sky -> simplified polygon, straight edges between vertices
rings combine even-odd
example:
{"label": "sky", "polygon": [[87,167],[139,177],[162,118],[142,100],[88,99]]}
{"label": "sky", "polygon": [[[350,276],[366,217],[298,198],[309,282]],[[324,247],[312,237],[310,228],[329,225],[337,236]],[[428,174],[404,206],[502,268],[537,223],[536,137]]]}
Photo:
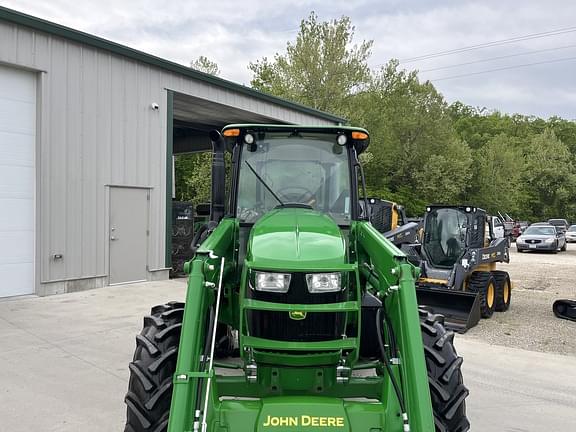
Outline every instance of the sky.
{"label": "sky", "polygon": [[[448,102],[459,101],[475,107],[547,118],[556,115],[569,119],[576,119],[576,5],[573,0],[481,0],[331,0],[315,1],[293,0],[214,0],[210,1],[104,0],[0,0],[0,5],[105,38],[187,66],[202,54],[218,64],[223,78],[249,86],[251,75],[248,64],[264,57],[273,58],[275,53],[284,53],[287,41],[295,40],[301,20],[315,10],[320,22],[349,16],[355,28],[354,41],[374,40],[369,65],[376,70],[392,58],[399,59],[403,68],[410,70],[418,69],[421,80],[431,80]],[[509,41],[475,49],[459,49],[503,40]],[[428,55],[458,50],[448,55]]]}

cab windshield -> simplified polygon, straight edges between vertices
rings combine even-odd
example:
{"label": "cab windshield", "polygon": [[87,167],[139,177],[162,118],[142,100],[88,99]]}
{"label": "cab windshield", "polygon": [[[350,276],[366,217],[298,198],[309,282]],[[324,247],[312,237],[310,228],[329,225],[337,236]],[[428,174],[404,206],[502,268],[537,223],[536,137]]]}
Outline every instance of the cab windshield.
{"label": "cab windshield", "polygon": [[237,204],[237,216],[241,222],[253,223],[266,213],[274,208],[296,206],[307,207],[329,215],[340,225],[349,225],[351,216],[350,193],[350,179],[347,148],[336,143],[336,136],[316,133],[299,133],[295,135],[290,132],[267,132],[264,137],[260,136],[253,144],[243,144],[239,166],[240,171],[239,178]]}
{"label": "cab windshield", "polygon": [[465,249],[466,234],[467,226],[467,217],[465,213],[457,209],[444,208],[431,210],[426,219],[424,249],[428,258],[433,265],[439,267],[452,267],[457,261]]}

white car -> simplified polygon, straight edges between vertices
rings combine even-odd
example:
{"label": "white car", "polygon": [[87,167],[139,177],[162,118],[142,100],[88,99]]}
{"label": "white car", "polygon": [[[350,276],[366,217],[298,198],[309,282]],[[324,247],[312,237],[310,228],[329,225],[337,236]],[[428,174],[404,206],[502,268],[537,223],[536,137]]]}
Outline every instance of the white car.
{"label": "white car", "polygon": [[503,238],[505,233],[504,225],[502,221],[499,217],[495,216],[492,216],[492,228],[494,235],[495,238]]}

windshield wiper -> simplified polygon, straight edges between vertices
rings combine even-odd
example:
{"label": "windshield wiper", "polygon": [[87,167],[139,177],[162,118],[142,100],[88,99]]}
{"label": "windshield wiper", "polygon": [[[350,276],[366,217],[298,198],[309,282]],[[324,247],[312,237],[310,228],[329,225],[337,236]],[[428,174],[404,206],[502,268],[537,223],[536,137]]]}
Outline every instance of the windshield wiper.
{"label": "windshield wiper", "polygon": [[263,185],[272,195],[280,204],[281,206],[285,206],[285,204],[276,194],[266,183],[247,160],[244,161],[256,177]]}

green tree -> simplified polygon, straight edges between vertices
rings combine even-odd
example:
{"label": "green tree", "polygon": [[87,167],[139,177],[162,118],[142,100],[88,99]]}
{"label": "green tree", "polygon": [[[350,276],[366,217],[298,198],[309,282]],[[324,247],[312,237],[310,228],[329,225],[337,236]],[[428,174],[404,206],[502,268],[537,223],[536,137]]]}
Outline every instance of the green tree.
{"label": "green tree", "polygon": [[576,194],[576,170],[568,146],[558,139],[552,130],[545,130],[544,132],[533,137],[526,148],[526,163],[523,171],[523,180],[528,196],[523,205],[523,214],[528,214],[534,219],[543,219],[559,217],[565,217],[573,220],[576,216],[576,206],[573,199]]}
{"label": "green tree", "polygon": [[576,156],[576,122],[563,119],[559,117],[555,116],[548,119],[547,126],[549,129],[553,131],[557,138],[567,145],[571,152],[573,156]]}
{"label": "green tree", "polygon": [[176,199],[180,201],[189,201],[196,205],[200,203],[206,203],[210,201],[211,186],[211,153],[206,152],[200,153],[189,153],[177,155],[175,159],[175,177]]}
{"label": "green tree", "polygon": [[196,59],[192,61],[190,67],[201,72],[212,75],[216,76],[220,76],[220,71],[218,66],[216,62],[211,61],[208,57],[201,55]]}
{"label": "green tree", "polygon": [[543,132],[547,128],[547,124],[545,120],[532,116],[526,116],[518,114],[509,115],[501,113],[497,111],[490,111],[485,108],[475,108],[465,105],[460,102],[455,102],[449,108],[449,112],[454,122],[454,127],[460,138],[464,140],[474,149],[479,149],[489,141],[499,135],[503,134],[513,137],[528,139],[534,134]]}
{"label": "green tree", "polygon": [[520,203],[524,198],[524,190],[521,175],[525,162],[522,153],[518,148],[515,139],[504,134],[500,134],[490,140],[483,146],[473,153],[473,177],[470,183],[468,201],[494,214],[498,212],[513,214],[518,214],[520,207]]}
{"label": "green tree", "polygon": [[416,73],[400,70],[397,61],[392,61],[375,74],[367,89],[350,100],[352,106],[351,119],[354,123],[364,125],[371,133],[370,156],[365,168],[370,192],[383,198],[392,199],[405,205],[409,214],[422,214],[425,203],[436,202],[452,203],[459,200],[471,176],[470,168],[472,159],[469,147],[459,139],[454,131],[446,102],[430,82],[420,83]]}
{"label": "green tree", "polygon": [[248,65],[253,74],[251,84],[253,88],[321,110],[333,112],[343,115],[347,114],[345,107],[345,101],[349,96],[365,86],[370,77],[370,70],[367,63],[373,41],[364,41],[359,45],[353,45],[354,29],[349,18],[345,17],[327,22],[319,22],[316,14],[312,12],[307,19],[301,21],[300,29],[295,42],[288,42],[285,54],[275,54],[273,61],[264,58]]}

